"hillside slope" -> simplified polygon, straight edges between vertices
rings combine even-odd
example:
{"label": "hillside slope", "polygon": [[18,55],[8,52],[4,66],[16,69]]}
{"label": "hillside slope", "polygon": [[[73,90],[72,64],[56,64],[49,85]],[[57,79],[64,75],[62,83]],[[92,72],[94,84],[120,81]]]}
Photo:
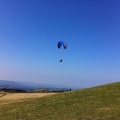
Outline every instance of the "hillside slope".
{"label": "hillside slope", "polygon": [[120,82],[116,83],[114,83],[106,85],[99,86],[91,88],[64,93],[49,96],[42,98],[38,98],[30,100],[27,100],[23,102],[14,103],[7,105],[1,105],[0,108],[0,120],[14,120],[18,119],[25,120],[62,120],[111,120],[120,120]]}

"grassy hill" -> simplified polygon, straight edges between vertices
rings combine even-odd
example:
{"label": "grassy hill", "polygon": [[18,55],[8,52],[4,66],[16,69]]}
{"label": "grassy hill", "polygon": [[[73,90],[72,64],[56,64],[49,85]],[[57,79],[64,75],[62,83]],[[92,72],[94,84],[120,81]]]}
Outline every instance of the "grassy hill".
{"label": "grassy hill", "polygon": [[0,120],[48,120],[120,120],[120,82],[116,83],[114,83],[106,85],[99,86],[91,88],[64,93],[48,96],[41,98],[35,98],[30,100],[26,100],[23,102],[16,102],[11,104],[5,105],[0,105]]}

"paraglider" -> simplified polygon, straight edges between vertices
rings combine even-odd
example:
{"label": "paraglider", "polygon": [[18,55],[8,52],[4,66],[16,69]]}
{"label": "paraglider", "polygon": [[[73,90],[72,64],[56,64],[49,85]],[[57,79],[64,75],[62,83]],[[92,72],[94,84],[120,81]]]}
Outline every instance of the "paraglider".
{"label": "paraglider", "polygon": [[58,62],[62,62],[63,60],[62,59]]}
{"label": "paraglider", "polygon": [[[59,44],[57,45],[59,50],[60,48],[61,50],[62,45],[65,50],[67,47],[67,46],[66,42],[61,41],[57,43]],[[62,62],[63,60],[62,59],[58,62]]]}

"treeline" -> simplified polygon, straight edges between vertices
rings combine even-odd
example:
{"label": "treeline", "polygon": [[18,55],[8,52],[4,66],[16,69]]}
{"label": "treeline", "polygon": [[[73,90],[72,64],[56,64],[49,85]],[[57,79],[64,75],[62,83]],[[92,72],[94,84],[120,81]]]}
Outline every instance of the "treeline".
{"label": "treeline", "polygon": [[44,93],[57,92],[67,92],[72,90],[70,89],[58,89],[50,90],[43,88],[33,91],[36,93]]}
{"label": "treeline", "polygon": [[58,90],[53,90],[50,92],[66,92],[71,91],[71,89],[63,90],[65,89],[62,89]]}

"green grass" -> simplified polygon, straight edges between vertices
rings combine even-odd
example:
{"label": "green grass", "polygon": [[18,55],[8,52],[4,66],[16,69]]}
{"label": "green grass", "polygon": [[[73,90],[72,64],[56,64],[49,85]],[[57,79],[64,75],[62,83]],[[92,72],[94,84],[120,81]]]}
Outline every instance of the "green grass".
{"label": "green grass", "polygon": [[0,105],[0,120],[120,120],[120,82],[116,83],[95,87],[81,90],[79,90],[65,93],[55,94],[57,95],[48,96],[41,98],[37,98],[29,100],[27,100],[23,102],[14,103],[6,105]]}

